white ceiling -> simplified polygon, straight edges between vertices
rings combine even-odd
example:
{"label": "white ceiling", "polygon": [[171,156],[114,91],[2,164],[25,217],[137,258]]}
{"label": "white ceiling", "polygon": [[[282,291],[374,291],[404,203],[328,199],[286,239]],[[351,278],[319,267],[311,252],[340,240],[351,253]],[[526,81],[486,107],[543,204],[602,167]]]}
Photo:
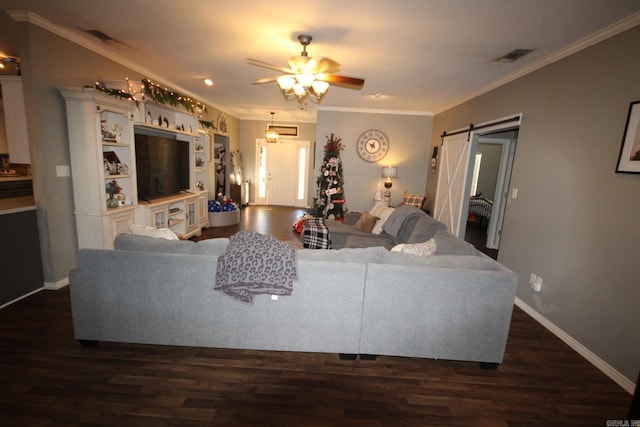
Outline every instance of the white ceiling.
{"label": "white ceiling", "polygon": [[[285,67],[288,56],[299,55],[298,33],[310,33],[314,38],[308,49],[311,56],[326,56],[338,61],[343,68],[339,74],[366,79],[364,88],[360,91],[331,87],[320,108],[419,112],[426,114],[438,113],[463,101],[549,63],[594,42],[640,23],[640,0],[326,0],[314,2],[283,0],[276,1],[253,0],[108,0],[0,0],[1,11],[28,10],[43,18],[42,24],[75,40],[87,37],[89,44],[135,67],[145,75],[240,118],[270,120],[269,111],[276,111],[276,121],[315,121],[315,104],[310,104],[307,111],[298,110],[296,102],[285,102],[274,84],[252,85],[251,80],[278,74],[246,63],[248,56]],[[17,24],[4,12],[0,18],[0,54],[20,56],[14,34]],[[497,63],[495,59],[516,48],[535,49],[533,53],[512,64]],[[118,41],[105,43],[85,34],[86,29],[98,29]],[[201,83],[206,76],[216,83],[210,88]],[[372,97],[374,93],[384,94],[379,100]]]}

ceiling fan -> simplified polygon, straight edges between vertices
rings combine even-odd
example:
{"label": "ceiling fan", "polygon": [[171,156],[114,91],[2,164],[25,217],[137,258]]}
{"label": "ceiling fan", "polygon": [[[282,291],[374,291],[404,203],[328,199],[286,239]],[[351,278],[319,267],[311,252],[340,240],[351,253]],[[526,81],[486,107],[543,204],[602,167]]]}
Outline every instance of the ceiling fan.
{"label": "ceiling fan", "polygon": [[311,35],[301,34],[297,37],[303,49],[300,55],[289,57],[288,68],[274,65],[255,59],[247,58],[248,64],[283,73],[282,75],[259,79],[251,82],[256,85],[276,81],[286,101],[297,100],[300,108],[304,110],[307,98],[315,103],[319,103],[327,92],[330,85],[349,89],[360,90],[364,84],[364,79],[344,76],[335,74],[340,71],[340,64],[332,59],[324,57],[310,57],[306,50],[312,39]]}

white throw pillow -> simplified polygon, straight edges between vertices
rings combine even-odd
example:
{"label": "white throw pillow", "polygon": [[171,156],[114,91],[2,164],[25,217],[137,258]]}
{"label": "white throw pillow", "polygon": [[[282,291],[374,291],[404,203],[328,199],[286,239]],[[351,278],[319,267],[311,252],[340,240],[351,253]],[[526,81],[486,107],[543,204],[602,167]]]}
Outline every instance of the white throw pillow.
{"label": "white throw pillow", "polygon": [[130,232],[135,235],[142,235],[157,238],[163,238],[169,240],[179,240],[178,236],[170,229],[166,228],[156,228],[149,226],[143,226],[132,224],[130,227]]}
{"label": "white throw pillow", "polygon": [[436,254],[437,247],[436,246],[436,242],[433,238],[425,242],[413,244],[399,244],[393,247],[391,250],[392,251],[410,254],[420,256],[431,256]]}
{"label": "white throw pillow", "polygon": [[375,204],[369,211],[370,214],[379,218],[380,218],[380,216],[386,208],[387,207],[381,204]]}
{"label": "white throw pillow", "polygon": [[373,215],[375,216],[379,218],[380,218],[376,223],[372,231],[373,234],[381,234],[383,230],[382,229],[383,225],[390,215],[394,210],[394,208],[388,207],[383,206],[383,210],[379,214]]}

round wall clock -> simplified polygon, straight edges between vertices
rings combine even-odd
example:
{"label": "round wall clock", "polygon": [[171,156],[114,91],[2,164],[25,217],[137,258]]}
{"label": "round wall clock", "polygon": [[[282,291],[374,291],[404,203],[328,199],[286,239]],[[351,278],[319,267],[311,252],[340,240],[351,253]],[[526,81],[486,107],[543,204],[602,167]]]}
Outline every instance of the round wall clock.
{"label": "round wall clock", "polygon": [[389,141],[384,133],[375,129],[371,129],[362,133],[358,139],[357,144],[357,152],[362,159],[369,162],[375,162],[383,158],[387,154],[389,147]]}

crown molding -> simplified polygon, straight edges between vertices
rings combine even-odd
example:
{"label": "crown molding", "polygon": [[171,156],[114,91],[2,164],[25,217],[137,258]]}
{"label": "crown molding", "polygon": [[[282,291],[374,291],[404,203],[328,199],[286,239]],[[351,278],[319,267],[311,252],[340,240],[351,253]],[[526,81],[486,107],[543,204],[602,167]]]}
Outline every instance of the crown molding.
{"label": "crown molding", "polygon": [[467,96],[456,101],[441,109],[438,113],[446,111],[465,102],[469,101],[479,96],[489,92],[515,80],[587,48],[637,26],[640,25],[640,12],[637,12],[621,20],[604,28],[601,30],[571,44],[566,47],[551,54],[508,76],[493,83]]}
{"label": "crown molding", "polygon": [[[139,65],[126,57],[107,49],[101,44],[85,37],[77,33],[50,21],[33,12],[26,10],[11,10],[6,13],[17,22],[26,22],[37,26],[67,40],[137,72],[156,82],[170,87],[186,95],[195,99],[201,99],[201,96],[196,95],[185,89],[175,84],[164,79],[150,70]],[[209,100],[201,100],[208,106],[224,112],[222,108]]]}
{"label": "crown molding", "polygon": [[424,116],[432,117],[434,114],[429,111],[407,110],[378,109],[361,108],[343,107],[318,106],[315,108],[319,111],[327,111],[350,112],[359,113],[376,114],[399,115]]}

